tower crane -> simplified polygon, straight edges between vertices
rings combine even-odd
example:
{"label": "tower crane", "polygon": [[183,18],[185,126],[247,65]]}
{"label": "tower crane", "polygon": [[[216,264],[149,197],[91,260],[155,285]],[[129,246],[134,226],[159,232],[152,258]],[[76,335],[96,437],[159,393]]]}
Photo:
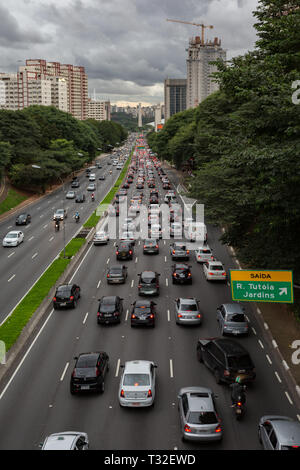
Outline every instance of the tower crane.
{"label": "tower crane", "polygon": [[201,39],[201,43],[204,47],[204,32],[205,28],[208,28],[213,29],[214,26],[212,25],[208,25],[200,24],[192,22],[182,21],[183,20],[166,19],[166,21],[175,22],[179,23],[188,24],[200,27],[202,28]]}

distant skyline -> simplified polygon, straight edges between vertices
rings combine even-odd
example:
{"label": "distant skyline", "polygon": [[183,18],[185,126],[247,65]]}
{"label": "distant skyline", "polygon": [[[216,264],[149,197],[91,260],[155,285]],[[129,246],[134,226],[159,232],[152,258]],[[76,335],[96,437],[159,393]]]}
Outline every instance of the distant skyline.
{"label": "distant skyline", "polygon": [[89,95],[93,95],[93,91],[114,103],[125,102],[132,106],[140,102],[151,105],[163,102],[164,79],[169,78],[184,78],[186,74],[186,50],[190,38],[201,34],[201,28],[189,25],[167,22],[167,18],[215,25],[213,30],[205,30],[206,39],[221,38],[223,48],[227,49],[227,59],[240,55],[255,47],[256,33],[253,27],[255,20],[252,15],[258,4],[258,0],[13,0],[9,4],[2,2],[0,6],[1,27],[0,36],[1,72],[16,72],[19,65],[27,59],[43,59],[84,66],[89,79]]}

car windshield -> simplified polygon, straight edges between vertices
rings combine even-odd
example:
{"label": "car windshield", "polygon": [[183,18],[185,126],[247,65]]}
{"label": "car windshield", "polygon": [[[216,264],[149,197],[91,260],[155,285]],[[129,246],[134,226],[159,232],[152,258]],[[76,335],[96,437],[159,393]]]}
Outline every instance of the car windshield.
{"label": "car windshield", "polygon": [[215,412],[210,411],[212,412],[191,412],[189,413],[188,422],[191,424],[203,424],[201,425],[209,424],[213,424],[218,423],[218,421]]}
{"label": "car windshield", "polygon": [[233,314],[228,314],[227,317],[227,321],[234,322],[245,322],[245,315],[242,313],[237,313]]}
{"label": "car windshield", "polygon": [[122,274],[122,268],[120,267],[113,267],[111,268],[110,268],[109,272],[112,274]]}
{"label": "car windshield", "polygon": [[57,294],[69,294],[71,290],[71,288],[67,286],[62,286],[64,287],[58,287],[57,292]]}
{"label": "car windshield", "polygon": [[199,252],[203,254],[211,254],[211,250],[209,249],[200,249]]}
{"label": "car windshield", "polygon": [[155,280],[155,275],[153,274],[147,273],[145,273],[141,275],[141,281],[144,283],[148,284],[155,283],[156,279]]}
{"label": "car windshield", "polygon": [[132,374],[125,374],[124,378],[123,385],[132,386],[146,386],[150,385],[150,381],[149,376],[148,374],[134,374],[130,373]]}
{"label": "car windshield", "polygon": [[98,356],[96,355],[85,355],[79,357],[77,362],[76,365],[77,368],[84,368],[95,367],[96,365]]}
{"label": "car windshield", "polygon": [[64,210],[63,212],[63,209],[59,210],[58,211],[57,209],[56,214],[63,214]]}
{"label": "car windshield", "polygon": [[181,303],[180,310],[185,311],[198,311],[198,308],[196,304],[187,304]]}
{"label": "car windshield", "polygon": [[107,297],[107,298],[102,299],[102,305],[115,305],[115,298],[111,298]]}
{"label": "car windshield", "polygon": [[210,265],[210,268],[213,272],[214,270],[217,271],[222,271],[224,270],[222,265],[212,265],[211,267]]}
{"label": "car windshield", "polygon": [[140,314],[146,314],[151,313],[151,311],[149,307],[143,306],[136,306],[135,309],[135,313]]}
{"label": "car windshield", "polygon": [[228,359],[228,364],[230,368],[237,369],[237,370],[242,369],[248,369],[253,367],[253,365],[249,356],[247,355],[242,355],[242,356],[235,357],[237,356],[229,356]]}
{"label": "car windshield", "polygon": [[17,234],[11,233],[10,233],[6,235],[6,238],[17,238]]}

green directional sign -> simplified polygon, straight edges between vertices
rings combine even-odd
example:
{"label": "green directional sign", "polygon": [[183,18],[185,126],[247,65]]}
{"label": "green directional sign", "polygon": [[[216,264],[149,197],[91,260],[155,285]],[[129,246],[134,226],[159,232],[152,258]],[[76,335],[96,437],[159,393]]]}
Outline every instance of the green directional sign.
{"label": "green directional sign", "polygon": [[276,270],[272,271],[266,270],[230,270],[230,275],[232,299],[238,301],[270,302],[283,303],[293,303],[293,280],[292,271],[280,271]]}

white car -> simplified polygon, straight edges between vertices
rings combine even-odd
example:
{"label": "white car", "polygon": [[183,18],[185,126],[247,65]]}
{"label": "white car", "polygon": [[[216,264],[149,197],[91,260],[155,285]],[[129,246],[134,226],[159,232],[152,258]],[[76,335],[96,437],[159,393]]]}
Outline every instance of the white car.
{"label": "white car", "polygon": [[120,366],[124,369],[120,380],[119,393],[119,402],[121,406],[134,407],[147,407],[154,404],[155,394],[155,370],[157,366],[152,361],[138,360],[126,361],[124,366]]}
{"label": "white car", "polygon": [[152,225],[151,225],[149,230],[150,238],[155,239],[162,238],[162,232],[161,225],[159,224],[154,224]]}
{"label": "white car", "polygon": [[159,215],[157,214],[150,214],[148,218],[148,225],[157,224],[159,224]]}
{"label": "white car", "polygon": [[222,263],[222,262],[218,261],[214,260],[216,261],[207,261],[203,263],[203,270],[205,277],[207,281],[220,281],[220,280],[225,282],[227,279],[227,275]]}
{"label": "white car", "polygon": [[208,245],[200,245],[202,246],[198,246],[195,250],[195,256],[197,263],[205,263],[205,261],[212,261],[215,259],[212,252],[211,247],[210,249]]}
{"label": "white car", "polygon": [[70,191],[67,192],[66,197],[68,199],[74,199],[75,197],[75,192],[70,190]]}
{"label": "white car", "polygon": [[154,214],[158,215],[160,212],[160,208],[159,204],[150,204],[149,209],[149,213],[153,215]]}
{"label": "white car", "polygon": [[94,245],[107,244],[109,240],[109,236],[108,236],[107,232],[103,231],[99,231],[94,234],[93,241]]}
{"label": "white car", "polygon": [[59,209],[54,213],[53,220],[57,219],[62,220],[64,220],[64,218],[67,218],[67,211],[64,209]]}
{"label": "white car", "polygon": [[23,232],[19,231],[10,231],[4,238],[2,243],[4,247],[17,246],[24,241],[24,236]]}
{"label": "white car", "polygon": [[89,181],[92,182],[96,180],[96,176],[95,173],[90,173],[89,177]]}
{"label": "white car", "polygon": [[40,446],[42,450],[88,450],[89,446],[89,442],[87,433],[82,432],[62,432],[49,435]]}

